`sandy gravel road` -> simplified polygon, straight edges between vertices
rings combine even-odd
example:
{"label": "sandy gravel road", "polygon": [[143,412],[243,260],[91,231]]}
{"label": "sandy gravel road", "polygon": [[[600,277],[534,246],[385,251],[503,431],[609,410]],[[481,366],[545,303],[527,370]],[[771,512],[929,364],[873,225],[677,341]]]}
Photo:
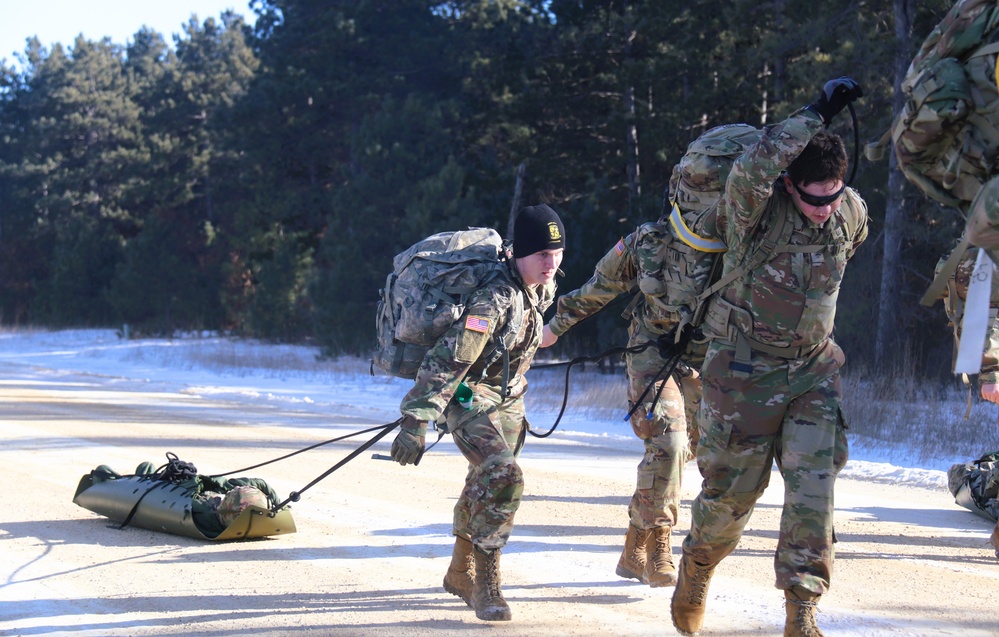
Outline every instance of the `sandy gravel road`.
{"label": "sandy gravel road", "polygon": [[[522,461],[529,482],[513,540],[503,556],[504,589],[515,616],[510,624],[486,624],[439,586],[450,555],[450,513],[466,467],[447,438],[415,469],[361,456],[307,492],[293,510],[299,532],[269,539],[229,543],[207,542],[133,528],[122,529],[71,502],[79,478],[101,463],[129,473],[143,459],[162,465],[169,450],[209,474],[239,469],[377,423],[209,400],[183,393],[124,390],[107,378],[52,374],[44,381],[14,369],[0,369],[0,476],[0,635],[187,636],[285,635],[308,636],[508,635],[512,636],[673,635],[667,606],[672,589],[652,589],[614,576],[639,451],[580,446],[553,439],[530,439]],[[954,504],[947,492],[843,479],[837,491],[838,558],[833,590],[823,601],[819,620],[828,635],[999,635],[999,566],[985,541],[992,526]],[[722,564],[711,586],[706,635],[780,635],[783,623],[782,595],[772,587],[772,559],[782,483],[776,475],[735,555]],[[284,495],[307,484],[357,445],[336,443],[255,472]],[[675,551],[689,524],[689,504],[699,481],[693,462],[687,468],[684,505]]]}

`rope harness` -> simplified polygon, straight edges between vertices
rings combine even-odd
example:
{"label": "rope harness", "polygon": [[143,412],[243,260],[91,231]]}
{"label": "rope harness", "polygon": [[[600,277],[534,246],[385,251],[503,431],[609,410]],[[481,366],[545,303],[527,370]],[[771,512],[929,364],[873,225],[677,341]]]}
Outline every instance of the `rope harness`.
{"label": "rope harness", "polygon": [[[688,329],[682,331],[678,341],[672,332],[660,336],[656,341],[650,341],[629,347],[621,347],[611,348],[595,356],[582,356],[574,358],[568,362],[534,365],[530,369],[542,369],[567,366],[562,404],[555,422],[547,432],[539,433],[529,430],[530,434],[538,438],[548,437],[555,431],[566,409],[569,395],[570,373],[573,366],[586,362],[595,362],[612,355],[633,354],[640,353],[653,346],[657,347],[666,362],[649,384],[623,420],[628,421],[656,382],[673,374],[683,355],[692,337],[693,330]],[[661,384],[657,391],[648,415],[650,420],[663,388]]]}
{"label": "rope harness", "polygon": [[292,491],[285,500],[275,505],[270,511],[275,514],[289,503],[299,501],[303,493],[373,445],[402,423],[403,418],[401,417],[394,422],[369,428],[351,433],[315,444],[277,458],[241,469],[211,476],[213,479],[237,473],[241,473],[281,461],[305,452],[328,444],[375,431],[376,434],[319,476],[297,491]]}
{"label": "rope harness", "polygon": [[[571,367],[587,362],[595,362],[610,356],[640,353],[653,346],[657,346],[665,359],[668,355],[667,362],[650,384],[646,388],[638,402],[644,398],[658,379],[672,374],[686,348],[693,330],[685,330],[677,340],[672,332],[655,340],[633,346],[611,348],[595,356],[580,356],[565,362],[536,365],[531,369],[542,369],[566,366],[565,384],[562,404],[555,422],[547,432],[539,433],[529,430],[532,435],[538,438],[548,437],[554,432],[560,422],[568,403]],[[401,424],[403,416],[393,422],[361,430],[311,445],[288,454],[244,468],[208,476],[212,478],[220,478],[238,473],[243,473],[288,459],[302,453],[330,444],[368,433],[377,433],[323,473],[297,491],[292,491],[286,499],[272,507],[271,514],[275,514],[289,503],[300,501],[302,494],[382,439]],[[192,463],[181,461],[175,454],[167,452],[168,462],[148,476],[154,483],[136,503],[121,528],[130,522],[142,499],[150,492],[164,483],[175,484],[198,477],[197,469]],[[424,454],[440,442],[447,430],[440,430],[437,440],[425,448]],[[373,453],[372,459],[390,459],[392,457]],[[653,409],[662,389],[661,385],[653,402]],[[629,419],[634,408],[625,419]]]}

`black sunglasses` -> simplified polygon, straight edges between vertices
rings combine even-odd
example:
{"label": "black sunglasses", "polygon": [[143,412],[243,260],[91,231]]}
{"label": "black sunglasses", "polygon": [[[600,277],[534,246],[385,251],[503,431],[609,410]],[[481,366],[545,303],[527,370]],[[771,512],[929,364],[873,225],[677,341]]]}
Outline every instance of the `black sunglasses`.
{"label": "black sunglasses", "polygon": [[846,187],[845,183],[836,193],[824,196],[819,196],[813,195],[804,191],[795,183],[789,179],[803,202],[811,206],[820,207],[831,204],[841,197]]}

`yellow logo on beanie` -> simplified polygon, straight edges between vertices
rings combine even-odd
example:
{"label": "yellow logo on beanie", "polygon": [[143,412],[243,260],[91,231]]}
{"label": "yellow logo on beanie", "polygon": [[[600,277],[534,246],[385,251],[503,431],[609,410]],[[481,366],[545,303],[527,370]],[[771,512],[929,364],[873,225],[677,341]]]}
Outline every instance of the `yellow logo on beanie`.
{"label": "yellow logo on beanie", "polygon": [[562,237],[557,223],[553,221],[548,222],[548,226],[551,242],[560,241]]}

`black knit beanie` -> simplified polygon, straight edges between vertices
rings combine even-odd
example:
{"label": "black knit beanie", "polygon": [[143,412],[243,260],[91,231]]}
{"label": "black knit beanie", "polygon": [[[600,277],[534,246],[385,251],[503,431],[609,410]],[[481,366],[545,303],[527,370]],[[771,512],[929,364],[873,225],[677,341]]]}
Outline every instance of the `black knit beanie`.
{"label": "black knit beanie", "polygon": [[558,215],[552,208],[545,204],[522,208],[514,222],[513,252],[515,258],[522,258],[544,250],[552,250],[564,248],[564,227]]}

